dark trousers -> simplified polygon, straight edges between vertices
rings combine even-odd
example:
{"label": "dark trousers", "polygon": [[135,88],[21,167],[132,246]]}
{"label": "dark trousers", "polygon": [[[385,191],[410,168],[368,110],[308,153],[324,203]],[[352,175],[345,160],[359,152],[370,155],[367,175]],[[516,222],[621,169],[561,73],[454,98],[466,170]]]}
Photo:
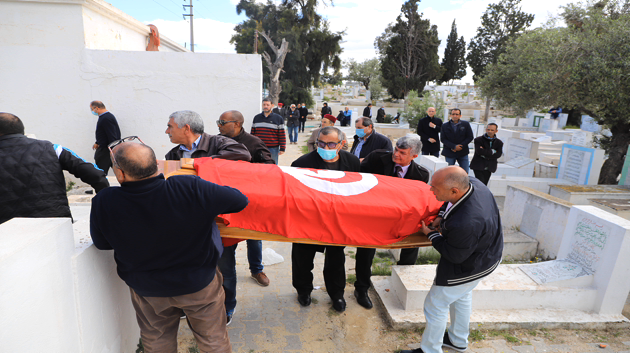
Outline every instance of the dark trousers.
{"label": "dark trousers", "polygon": [[96,164],[98,168],[102,169],[107,176],[109,170],[112,166],[112,162],[110,156],[109,149],[105,146],[99,146],[95,152],[94,156],[95,164]]}
{"label": "dark trousers", "polygon": [[492,172],[488,170],[473,170],[475,177],[481,181],[485,185],[487,185],[490,179]]}
{"label": "dark trousers", "polygon": [[304,132],[306,120],[306,118],[299,118],[299,132]]}
{"label": "dark trousers", "polygon": [[[299,294],[310,294],[313,289],[313,276],[312,271],[314,267],[314,258],[317,251],[322,249],[322,246],[317,245],[307,244],[293,243],[291,255],[292,263],[292,284]],[[331,299],[335,300],[343,298],[346,279],[345,274],[345,255],[343,246],[323,246],[325,248],[325,259],[323,273],[326,289]]]}
{"label": "dark trousers", "polygon": [[[355,267],[356,271],[356,276],[355,289],[361,292],[365,292],[371,287],[371,268],[376,249],[372,248],[357,248],[356,257],[356,263]],[[409,249],[402,249],[400,255],[400,259],[397,263],[397,265],[414,265],[418,256],[418,248],[411,248]]]}
{"label": "dark trousers", "polygon": [[440,154],[439,148],[438,150],[434,152],[435,151],[422,151],[422,155],[431,155],[439,158],[439,152]]}

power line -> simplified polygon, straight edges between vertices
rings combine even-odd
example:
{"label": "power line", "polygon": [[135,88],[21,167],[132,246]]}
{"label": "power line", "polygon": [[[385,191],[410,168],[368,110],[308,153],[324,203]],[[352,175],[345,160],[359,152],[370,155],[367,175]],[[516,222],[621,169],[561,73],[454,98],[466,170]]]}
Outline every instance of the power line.
{"label": "power line", "polygon": [[162,7],[168,11],[172,13],[176,16],[179,17],[179,14],[176,13],[168,8],[162,4],[156,1],[157,0],[151,0]]}

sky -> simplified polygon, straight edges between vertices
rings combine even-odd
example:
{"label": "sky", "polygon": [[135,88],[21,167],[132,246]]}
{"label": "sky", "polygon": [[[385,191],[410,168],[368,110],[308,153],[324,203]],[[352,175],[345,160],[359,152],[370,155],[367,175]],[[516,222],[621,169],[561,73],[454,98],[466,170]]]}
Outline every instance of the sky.
{"label": "sky", "polygon": [[[404,0],[334,0],[334,6],[320,6],[318,12],[328,20],[332,31],[346,31],[342,44],[343,52],[340,57],[345,61],[352,58],[360,62],[377,56],[373,43],[375,38],[381,34],[390,22],[394,22],[399,13]],[[196,52],[227,53],[235,53],[234,46],[228,42],[234,32],[235,25],[247,19],[244,14],[237,15],[236,8],[237,0],[192,0],[194,12],[194,39]],[[441,43],[438,52],[441,58],[454,19],[460,36],[464,36],[467,43],[475,36],[477,27],[482,23],[480,19],[489,4],[499,2],[499,0],[422,0],[419,4],[419,11],[423,13],[423,18],[428,19],[437,26]],[[191,0],[106,0],[114,6],[145,24],[153,24],[158,27],[160,34],[188,47],[190,43],[190,23],[181,16],[190,10],[185,9],[181,5],[189,4]],[[576,0],[522,0],[522,10],[535,15],[532,28],[539,26],[560,12],[560,7]],[[468,74],[461,82],[472,83],[472,71],[468,69]]]}

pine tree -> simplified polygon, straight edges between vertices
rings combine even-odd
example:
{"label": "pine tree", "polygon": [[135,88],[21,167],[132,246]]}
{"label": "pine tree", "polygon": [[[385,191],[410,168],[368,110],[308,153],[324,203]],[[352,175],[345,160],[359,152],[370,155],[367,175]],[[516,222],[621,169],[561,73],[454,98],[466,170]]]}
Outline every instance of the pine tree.
{"label": "pine tree", "polygon": [[441,65],[445,72],[440,80],[442,82],[447,82],[456,79],[462,79],[466,74],[465,48],[466,44],[463,36],[458,39],[457,36],[457,27],[454,19],[452,24],[451,31],[448,37],[443,59]]}

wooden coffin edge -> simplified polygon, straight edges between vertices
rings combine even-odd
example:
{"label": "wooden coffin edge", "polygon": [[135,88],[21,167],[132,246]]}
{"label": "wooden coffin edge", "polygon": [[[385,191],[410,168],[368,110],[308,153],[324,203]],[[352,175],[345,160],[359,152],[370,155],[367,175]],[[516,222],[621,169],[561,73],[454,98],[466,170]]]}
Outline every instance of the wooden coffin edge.
{"label": "wooden coffin edge", "polygon": [[[320,245],[328,245],[386,249],[394,249],[411,248],[432,246],[432,242],[424,235],[418,232],[410,235],[395,243],[379,245],[356,245],[336,244],[328,243],[306,238],[289,238],[285,236],[246,229],[226,226],[222,218],[218,216],[215,220],[222,237],[240,239],[272,241],[298,243]],[[180,169],[171,172],[165,173],[165,178],[176,175],[197,175],[194,165],[194,159],[186,158],[182,158],[179,165]]]}

